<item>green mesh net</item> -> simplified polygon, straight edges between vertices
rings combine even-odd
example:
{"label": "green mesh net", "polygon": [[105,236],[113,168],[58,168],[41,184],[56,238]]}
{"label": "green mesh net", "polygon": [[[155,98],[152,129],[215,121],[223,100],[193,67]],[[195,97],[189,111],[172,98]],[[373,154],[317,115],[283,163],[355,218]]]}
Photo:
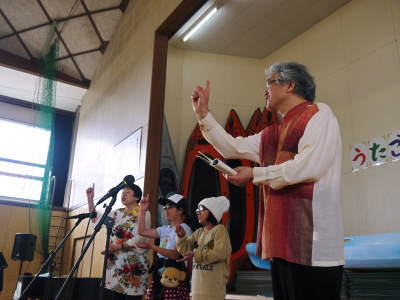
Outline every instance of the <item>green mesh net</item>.
{"label": "green mesh net", "polygon": [[41,61],[43,69],[43,75],[41,79],[41,95],[39,99],[37,116],[36,121],[36,126],[49,131],[50,135],[49,147],[40,199],[38,207],[38,221],[39,231],[40,251],[44,258],[47,258],[49,254],[49,232],[51,219],[52,195],[52,190],[53,188],[51,183],[53,163],[54,153],[54,126],[55,110],[54,108],[56,92],[56,60],[58,56],[58,46],[55,41],[43,57]]}

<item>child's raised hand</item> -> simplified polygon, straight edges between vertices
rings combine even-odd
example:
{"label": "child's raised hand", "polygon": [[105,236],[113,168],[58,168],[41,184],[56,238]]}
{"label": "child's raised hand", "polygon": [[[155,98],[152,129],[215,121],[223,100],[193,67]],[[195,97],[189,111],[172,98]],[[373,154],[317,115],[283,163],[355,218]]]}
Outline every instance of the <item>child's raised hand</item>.
{"label": "child's raised hand", "polygon": [[139,204],[141,210],[143,211],[147,211],[149,206],[149,194],[146,195],[146,196],[142,198]]}
{"label": "child's raised hand", "polygon": [[94,197],[94,193],[95,185],[93,182],[93,185],[90,187],[86,189],[86,193],[88,202],[93,202]]}
{"label": "child's raised hand", "polygon": [[176,233],[179,238],[183,238],[185,236],[185,232],[182,226],[181,225],[177,225],[176,229],[175,230]]}

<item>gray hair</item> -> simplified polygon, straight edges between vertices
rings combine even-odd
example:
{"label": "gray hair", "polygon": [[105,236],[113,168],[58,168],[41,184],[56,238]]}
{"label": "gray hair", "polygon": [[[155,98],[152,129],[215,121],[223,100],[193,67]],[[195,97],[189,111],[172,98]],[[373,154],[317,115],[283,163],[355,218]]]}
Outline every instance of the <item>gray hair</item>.
{"label": "gray hair", "polygon": [[294,81],[295,83],[294,93],[302,97],[307,101],[314,102],[315,96],[315,84],[314,79],[308,71],[305,65],[294,62],[282,62],[271,65],[265,72],[268,77],[274,73],[278,73],[278,82]]}

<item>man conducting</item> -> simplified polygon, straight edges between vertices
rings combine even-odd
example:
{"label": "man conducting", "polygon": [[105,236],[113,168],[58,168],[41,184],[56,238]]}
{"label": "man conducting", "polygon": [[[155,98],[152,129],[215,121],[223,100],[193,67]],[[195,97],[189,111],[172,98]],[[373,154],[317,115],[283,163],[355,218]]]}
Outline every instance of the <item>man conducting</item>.
{"label": "man conducting", "polygon": [[292,62],[283,62],[271,65],[266,71],[266,88],[264,93],[267,109],[276,115],[278,121],[255,135],[243,138],[233,138],[217,123],[210,113],[208,106],[210,91],[210,81],[203,87],[197,86],[192,95],[192,103],[203,135],[224,158],[248,159],[258,163],[261,167],[236,167],[237,175],[227,176],[228,181],[241,187],[250,181],[261,186],[262,198],[259,205],[257,248],[257,252],[262,258],[271,260],[274,300],[293,299],[319,300],[340,299],[341,285],[344,260],[343,255],[343,229],[340,198],[341,170],[341,137],[337,120],[329,107],[322,103],[314,103],[315,93],[315,83],[305,66]]}

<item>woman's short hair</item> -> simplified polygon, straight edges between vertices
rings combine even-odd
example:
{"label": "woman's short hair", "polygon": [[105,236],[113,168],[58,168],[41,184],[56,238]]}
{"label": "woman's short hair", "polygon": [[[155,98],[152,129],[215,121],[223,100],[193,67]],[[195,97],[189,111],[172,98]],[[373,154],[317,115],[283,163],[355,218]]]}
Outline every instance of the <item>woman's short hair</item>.
{"label": "woman's short hair", "polygon": [[142,197],[142,191],[140,187],[138,185],[134,184],[130,184],[126,186],[128,187],[126,188],[130,188],[133,192],[135,197],[136,197],[140,200]]}
{"label": "woman's short hair", "polygon": [[307,67],[301,64],[294,62],[280,62],[271,65],[265,72],[268,77],[273,73],[278,73],[278,82],[294,81],[295,83],[294,93],[300,96],[306,100],[313,103],[315,99],[315,84],[313,76],[308,72]]}

